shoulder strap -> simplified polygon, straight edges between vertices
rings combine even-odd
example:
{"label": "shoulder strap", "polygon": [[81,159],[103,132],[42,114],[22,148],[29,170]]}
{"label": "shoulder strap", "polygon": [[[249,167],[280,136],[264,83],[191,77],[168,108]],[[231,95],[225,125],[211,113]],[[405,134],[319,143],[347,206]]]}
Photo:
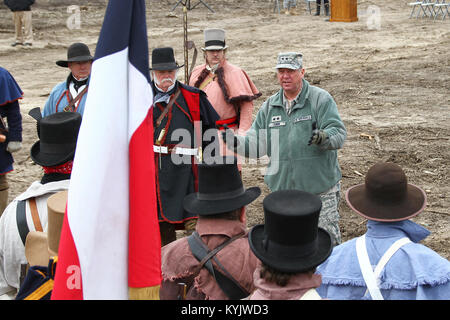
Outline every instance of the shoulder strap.
{"label": "shoulder strap", "polygon": [[156,121],[156,128],[159,127],[164,117],[170,110],[172,106],[180,94],[180,90],[177,90],[174,95],[175,96],[172,96],[167,105]]}
{"label": "shoulder strap", "polygon": [[19,233],[19,234],[24,245],[25,245],[26,237],[29,232],[29,230],[26,218],[26,200],[21,200],[17,202],[16,213],[16,220]]}
{"label": "shoulder strap", "polygon": [[[87,91],[88,89],[88,85],[86,85],[84,89],[74,98],[70,101],[68,105],[64,108],[64,111],[68,112],[69,111],[73,112],[75,111],[73,107],[77,101],[81,99]],[[70,95],[70,90],[69,93]]]}
{"label": "shoulder strap", "polygon": [[221,268],[227,275],[224,275],[213,267],[212,263],[210,260],[214,255],[226,246],[232,242],[244,236],[244,233],[231,238],[220,245],[213,250],[209,251],[207,247],[203,242],[197,232],[195,232],[190,236],[188,238],[188,242],[192,252],[196,259],[203,262],[206,256],[210,257],[203,263],[210,273],[215,279],[219,286],[226,295],[232,300],[239,300],[248,296],[249,294],[246,290],[242,288],[234,278],[226,270],[223,266],[219,264],[218,260],[214,258]]}
{"label": "shoulder strap", "polygon": [[34,197],[27,200],[29,200],[29,203],[31,214],[35,228],[36,232],[37,231],[43,232],[43,229],[40,220],[39,214],[37,209],[36,200]]}
{"label": "shoulder strap", "polygon": [[404,245],[411,241],[406,237],[400,239],[394,242],[384,254],[379,261],[374,271],[370,262],[368,255],[366,245],[365,234],[357,239],[356,243],[356,247],[357,255],[361,270],[369,292],[373,300],[384,300],[380,290],[379,289],[379,279],[381,272],[391,257]]}
{"label": "shoulder strap", "polygon": [[[21,200],[17,202],[16,213],[16,220],[19,234],[24,245],[25,245],[26,238],[29,232],[29,228],[27,223],[26,214],[26,206],[27,200]],[[39,216],[37,209],[35,197],[28,199],[31,214],[36,231],[43,231]]]}

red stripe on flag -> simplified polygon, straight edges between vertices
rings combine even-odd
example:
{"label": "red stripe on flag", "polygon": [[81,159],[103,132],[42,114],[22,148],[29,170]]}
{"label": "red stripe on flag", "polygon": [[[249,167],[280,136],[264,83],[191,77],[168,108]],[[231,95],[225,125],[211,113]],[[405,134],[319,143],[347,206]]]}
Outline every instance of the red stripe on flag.
{"label": "red stripe on flag", "polygon": [[128,256],[129,262],[128,276],[129,286],[136,288],[155,286],[161,284],[161,245],[156,202],[155,171],[153,145],[153,109],[149,108],[147,116],[132,136],[129,145],[129,199],[130,203],[129,222],[129,252]]}
{"label": "red stripe on flag", "polygon": [[81,272],[79,260],[73,237],[69,225],[67,211],[67,205],[62,227],[59,248],[64,248],[64,250],[59,250],[58,259],[54,282],[54,286],[51,297],[52,300],[82,300],[83,298]]}

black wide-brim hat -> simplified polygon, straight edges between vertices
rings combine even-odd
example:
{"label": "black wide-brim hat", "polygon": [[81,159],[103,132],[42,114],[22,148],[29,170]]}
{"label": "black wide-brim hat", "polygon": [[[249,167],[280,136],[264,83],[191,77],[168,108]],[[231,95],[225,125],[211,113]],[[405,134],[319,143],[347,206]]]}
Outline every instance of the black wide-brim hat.
{"label": "black wide-brim hat", "polygon": [[68,67],[68,63],[71,62],[78,62],[91,61],[95,58],[93,57],[92,57],[88,46],[83,43],[75,43],[71,45],[70,45],[67,52],[67,60],[60,60],[56,61],[56,65],[63,67]]}
{"label": "black wide-brim hat", "polygon": [[180,68],[184,66],[184,65],[179,66],[177,62],[175,60],[173,48],[169,47],[164,47],[162,48],[155,48],[152,52],[152,65],[150,69],[151,70],[164,71],[171,70],[175,70]]}
{"label": "black wide-brim hat", "polygon": [[75,112],[58,112],[43,118],[39,121],[40,131],[40,140],[35,143],[31,149],[31,157],[34,162],[42,166],[48,167],[57,166],[65,163],[74,158],[79,129],[80,127],[82,118],[80,114]]}
{"label": "black wide-brim hat", "polygon": [[345,197],[347,203],[353,211],[367,219],[376,221],[389,222],[400,221],[409,219],[417,215],[423,211],[426,205],[426,193],[420,187],[407,183],[407,178],[401,167],[396,164],[388,162],[379,162],[371,167],[368,171],[365,178],[365,183],[353,186],[347,190]]}
{"label": "black wide-brim hat", "polygon": [[264,199],[263,204],[265,219],[265,224],[256,225],[250,230],[248,239],[251,249],[257,258],[267,265],[279,271],[287,273],[298,273],[307,271],[316,267],[326,260],[332,252],[333,244],[331,235],[325,230],[317,226],[322,203],[319,196],[297,190],[283,190],[271,193]]}
{"label": "black wide-brim hat", "polygon": [[260,187],[253,187],[246,189],[243,186],[242,180],[237,165],[237,159],[234,157],[225,157],[220,159],[219,163],[209,164],[198,164],[198,171],[199,180],[198,185],[198,192],[187,195],[183,201],[184,209],[188,212],[204,216],[219,214],[229,212],[241,208],[254,201],[261,193]]}

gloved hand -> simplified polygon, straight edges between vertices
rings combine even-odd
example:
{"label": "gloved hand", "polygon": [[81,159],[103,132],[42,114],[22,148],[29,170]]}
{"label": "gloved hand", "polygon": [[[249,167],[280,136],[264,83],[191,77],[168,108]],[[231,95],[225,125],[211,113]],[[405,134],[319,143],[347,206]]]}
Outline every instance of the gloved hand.
{"label": "gloved hand", "polygon": [[322,130],[317,129],[316,124],[316,122],[313,122],[312,127],[312,134],[308,143],[308,145],[314,144],[319,145],[324,141],[326,140],[327,136],[327,134]]}
{"label": "gloved hand", "polygon": [[19,141],[10,141],[7,146],[7,148],[6,150],[11,153],[13,153],[19,151],[22,147],[22,143]]}
{"label": "gloved hand", "polygon": [[220,133],[223,141],[227,146],[227,148],[231,150],[236,151],[239,143],[237,138],[234,134],[233,130],[230,130],[228,126],[225,124],[222,126],[226,129],[225,130],[221,130]]}

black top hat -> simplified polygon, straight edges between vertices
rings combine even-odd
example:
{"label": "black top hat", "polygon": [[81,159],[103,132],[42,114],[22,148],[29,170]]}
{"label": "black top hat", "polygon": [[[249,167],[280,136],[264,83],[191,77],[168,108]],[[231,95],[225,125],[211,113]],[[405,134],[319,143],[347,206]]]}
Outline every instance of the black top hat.
{"label": "black top hat", "polygon": [[69,46],[67,53],[67,60],[59,60],[55,63],[59,66],[64,67],[68,67],[68,62],[76,62],[91,61],[94,59],[91,55],[88,46],[83,43],[73,43],[73,44]]}
{"label": "black top hat", "polygon": [[40,120],[40,141],[38,141],[31,147],[31,157],[34,162],[42,166],[46,166],[47,167],[60,165],[70,160],[74,157],[78,134],[82,118],[80,114],[75,112],[58,112],[45,117]]}
{"label": "black top hat", "polygon": [[353,210],[360,215],[370,220],[389,222],[406,220],[411,218],[423,211],[426,205],[426,193],[420,188],[407,182],[407,178],[401,167],[396,164],[379,162],[369,169],[365,178],[365,183],[354,186],[347,190],[346,195],[346,201]]}
{"label": "black top hat", "polygon": [[320,197],[309,193],[297,190],[283,190],[270,193],[263,201],[265,224],[257,225],[251,229],[248,240],[252,251],[265,264],[279,271],[289,273],[297,273],[309,270],[317,266],[327,259],[332,250],[332,239],[329,233],[323,229],[318,227],[319,216],[322,205]]}
{"label": "black top hat", "polygon": [[165,47],[161,48],[155,48],[152,52],[152,66],[149,70],[157,70],[161,71],[168,70],[174,70],[183,67],[183,66],[184,65],[180,66],[176,62],[174,56],[174,52],[172,48],[170,47]]}
{"label": "black top hat", "polygon": [[261,193],[260,187],[253,187],[248,189],[244,189],[241,177],[237,165],[237,159],[234,157],[224,157],[219,164],[202,164],[198,165],[198,174],[199,178],[198,189],[198,193],[192,193],[185,197],[183,203],[184,207],[188,212],[197,214],[203,216],[218,214],[232,211],[241,208],[255,200]]}

